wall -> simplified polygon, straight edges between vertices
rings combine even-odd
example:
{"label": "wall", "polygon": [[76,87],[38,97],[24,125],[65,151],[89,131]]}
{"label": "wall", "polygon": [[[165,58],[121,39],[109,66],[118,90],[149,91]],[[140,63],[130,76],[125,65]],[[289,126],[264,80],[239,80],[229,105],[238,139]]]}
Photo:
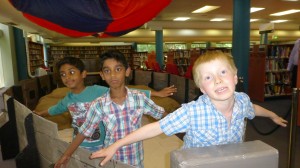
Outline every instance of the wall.
{"label": "wall", "polygon": [[14,42],[13,38],[13,32],[12,27],[5,25],[4,25],[0,23],[0,29],[3,33],[2,37],[0,37],[0,78],[2,82],[3,80],[3,86],[0,87],[9,87],[15,84],[17,80],[17,73],[16,60]]}

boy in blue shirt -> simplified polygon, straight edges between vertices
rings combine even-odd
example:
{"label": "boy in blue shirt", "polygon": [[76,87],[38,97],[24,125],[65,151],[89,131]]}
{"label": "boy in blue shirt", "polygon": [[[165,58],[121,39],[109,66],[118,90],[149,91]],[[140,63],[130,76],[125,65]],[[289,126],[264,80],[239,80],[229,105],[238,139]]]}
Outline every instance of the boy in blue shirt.
{"label": "boy in blue shirt", "polygon": [[200,89],[203,94],[195,101],[185,104],[180,108],[159,121],[144,126],[134,132],[119,140],[107,148],[93,153],[90,157],[91,159],[101,157],[106,157],[100,164],[102,166],[113,157],[116,151],[123,146],[129,144],[156,136],[162,133],[169,135],[185,132],[183,148],[191,148],[242,142],[245,131],[245,118],[252,119],[256,116],[270,117],[276,124],[286,127],[287,121],[278,116],[274,113],[260,106],[251,103],[249,98],[245,93],[239,92],[235,92],[235,87],[238,81],[237,70],[231,55],[218,51],[207,51],[204,55],[200,56],[194,64],[193,71],[194,82]]}

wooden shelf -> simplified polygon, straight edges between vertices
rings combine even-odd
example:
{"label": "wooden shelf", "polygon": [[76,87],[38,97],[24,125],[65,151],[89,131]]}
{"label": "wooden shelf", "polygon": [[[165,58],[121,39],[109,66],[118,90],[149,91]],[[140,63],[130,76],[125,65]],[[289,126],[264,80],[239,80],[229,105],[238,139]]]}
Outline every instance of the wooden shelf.
{"label": "wooden shelf", "polygon": [[100,55],[104,52],[108,50],[118,50],[124,54],[130,66],[133,68],[133,58],[132,60],[133,49],[132,45],[126,45],[106,46],[67,46],[51,45],[49,51],[49,60],[52,60],[53,63],[67,56],[76,57],[84,60],[93,59],[98,59]]}
{"label": "wooden shelf", "polygon": [[30,66],[29,64],[30,68],[31,75],[35,75],[35,72],[36,68],[44,66],[44,57],[43,46],[42,44],[29,41],[28,44],[29,54]]}
{"label": "wooden shelf", "polygon": [[260,101],[264,101],[265,98],[284,96],[291,96],[291,81],[290,72],[286,70],[289,59],[290,52],[293,46],[292,44],[281,44],[279,45],[254,45],[250,47],[249,72],[249,81],[248,94],[252,100]]}

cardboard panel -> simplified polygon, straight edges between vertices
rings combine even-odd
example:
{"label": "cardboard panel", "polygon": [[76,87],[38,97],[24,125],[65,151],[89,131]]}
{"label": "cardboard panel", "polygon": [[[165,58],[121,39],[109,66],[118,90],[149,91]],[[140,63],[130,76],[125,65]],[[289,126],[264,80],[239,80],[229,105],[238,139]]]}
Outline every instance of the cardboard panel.
{"label": "cardboard panel", "polygon": [[264,168],[278,168],[278,150],[262,142],[263,141],[251,141],[242,143],[230,144],[215,146],[206,147],[200,148],[182,149],[176,150],[171,153],[171,168],[231,168],[235,168],[239,167],[244,168],[251,168],[255,167]]}
{"label": "cardboard panel", "polygon": [[170,74],[170,85],[174,85],[178,88],[180,89],[177,89],[177,93],[176,93],[172,96],[170,97],[173,98],[180,103],[180,104],[185,102],[185,98],[186,92],[185,94],[186,83],[186,79],[184,77],[176,75]]}
{"label": "cardboard panel", "polygon": [[86,86],[89,86],[98,84],[99,85],[102,79],[101,78],[99,74],[95,74],[97,75],[90,75],[86,76],[85,80],[84,81]]}
{"label": "cardboard panel", "polygon": [[27,107],[15,100],[14,101],[15,110],[16,116],[17,128],[19,143],[20,151],[23,151],[26,146],[28,145],[26,133],[25,126],[25,119],[30,113],[31,115],[31,109],[30,111]]}
{"label": "cardboard panel", "polygon": [[40,153],[39,159],[40,157],[40,167],[43,168],[50,168],[50,165],[53,163],[50,161],[42,155]]}
{"label": "cardboard panel", "polygon": [[24,102],[24,105],[30,109],[33,110],[37,104],[39,98],[39,94],[37,84],[37,79],[35,78],[31,78],[33,79],[29,79],[20,81],[20,83],[22,90]]}
{"label": "cardboard panel", "polygon": [[[41,164],[40,162],[42,168],[47,168],[57,161],[67,148],[70,143],[63,140],[59,139],[58,134],[58,129],[56,124],[37,115],[33,114],[33,123],[36,143],[40,158]],[[21,152],[30,142],[27,142],[26,131],[24,124],[25,123],[25,119],[28,115],[33,113],[27,107],[15,100],[14,99],[14,104],[16,113],[17,129],[19,139],[20,149]],[[98,165],[100,161],[99,159],[90,160],[88,157],[90,156],[91,152],[87,150],[82,148],[78,148],[74,153],[67,167],[72,168],[93,167],[99,167]],[[116,161],[112,161],[103,168],[132,168],[134,167]],[[5,96],[6,99],[9,96]]]}
{"label": "cardboard panel", "polygon": [[51,80],[49,75],[43,75],[45,76],[41,76],[37,77],[37,81],[39,93],[39,98],[48,94],[52,91],[51,81],[49,80]]}
{"label": "cardboard panel", "polygon": [[200,95],[201,91],[200,93],[200,90],[196,85],[194,81],[195,80],[188,79],[188,90],[186,90],[188,93],[188,102],[192,101],[193,100]]}
{"label": "cardboard panel", "polygon": [[150,84],[152,80],[151,77],[152,71],[147,71],[135,70],[134,84],[137,85],[144,85],[148,86],[149,84],[149,82]]}
{"label": "cardboard panel", "polygon": [[[82,148],[78,148],[73,154],[67,166],[68,168],[72,168],[93,167],[99,167],[99,164],[102,159],[96,159],[90,160],[89,157],[91,153],[91,152],[87,150]],[[123,163],[115,161],[111,160],[113,161],[107,163],[104,167],[105,168],[134,168],[133,166],[127,165]],[[59,155],[62,155],[63,153],[67,148],[69,144],[63,141],[59,140],[57,140],[58,151]]]}
{"label": "cardboard panel", "polygon": [[153,73],[153,89],[158,90],[160,90],[168,86],[168,78],[169,74],[168,73],[154,72]]}

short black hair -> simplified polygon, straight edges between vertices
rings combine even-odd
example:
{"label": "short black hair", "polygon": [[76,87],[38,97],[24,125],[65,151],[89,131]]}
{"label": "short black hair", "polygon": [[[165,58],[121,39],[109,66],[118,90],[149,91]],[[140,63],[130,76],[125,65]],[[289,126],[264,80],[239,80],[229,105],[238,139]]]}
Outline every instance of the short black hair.
{"label": "short black hair", "polygon": [[60,70],[61,66],[66,65],[64,64],[69,64],[76,67],[76,68],[80,70],[80,72],[82,72],[86,69],[85,68],[84,64],[81,59],[75,57],[71,57],[67,56],[69,57],[65,57],[58,61],[56,64],[57,69]]}
{"label": "short black hair", "polygon": [[126,58],[123,53],[117,50],[109,50],[101,54],[101,56],[99,58],[99,65],[100,71],[102,71],[103,65],[105,60],[109,59],[113,59],[117,61],[118,62],[120,62],[127,70],[128,66],[128,63],[126,59]]}

